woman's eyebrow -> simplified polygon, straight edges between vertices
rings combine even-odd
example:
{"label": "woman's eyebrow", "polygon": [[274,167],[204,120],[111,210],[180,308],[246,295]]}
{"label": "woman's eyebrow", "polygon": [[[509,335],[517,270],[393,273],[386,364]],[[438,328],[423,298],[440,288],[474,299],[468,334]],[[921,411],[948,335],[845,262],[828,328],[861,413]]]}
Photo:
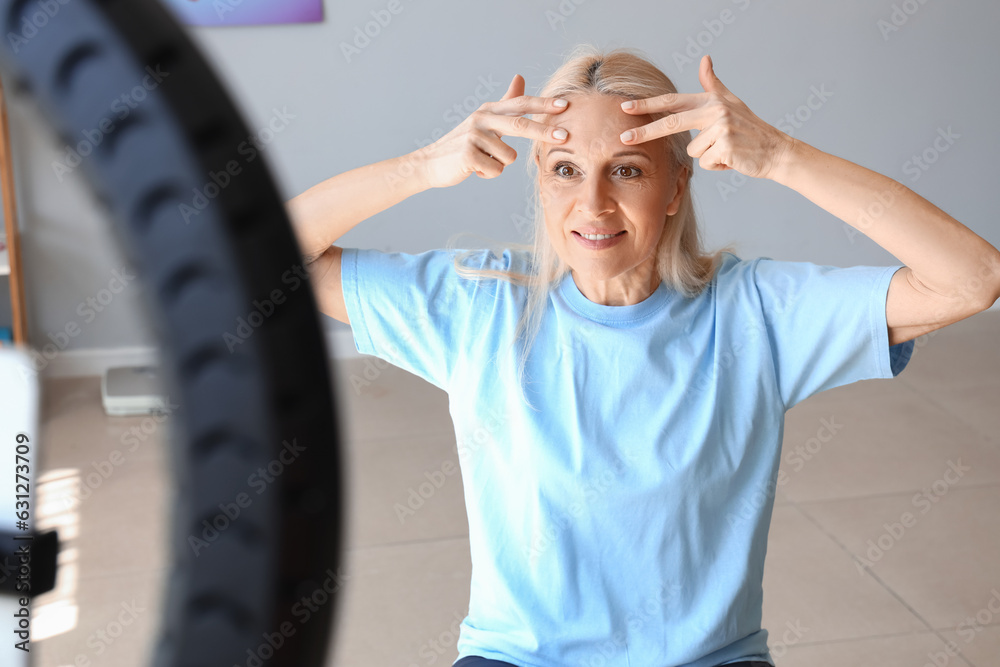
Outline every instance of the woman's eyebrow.
{"label": "woman's eyebrow", "polygon": [[[647,152],[633,149],[634,150],[626,150],[615,153],[610,157],[640,156],[648,159],[652,159]],[[554,147],[547,152],[546,157],[557,152],[562,152],[574,155],[575,153],[567,148],[559,147]]]}

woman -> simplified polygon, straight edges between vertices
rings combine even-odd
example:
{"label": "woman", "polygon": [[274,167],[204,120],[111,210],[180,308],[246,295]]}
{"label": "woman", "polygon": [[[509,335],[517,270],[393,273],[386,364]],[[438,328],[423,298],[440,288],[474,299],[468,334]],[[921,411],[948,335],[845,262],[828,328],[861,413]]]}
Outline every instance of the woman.
{"label": "woman", "polygon": [[[526,96],[519,75],[499,102],[486,103],[442,139],[413,153],[337,175],[290,201],[290,209],[322,311],[352,326],[357,348],[419,375],[449,392],[464,485],[473,565],[470,606],[458,644],[460,667],[510,665],[754,666],[773,664],[761,624],[763,568],[786,410],[817,392],[864,379],[894,377],[907,365],[916,337],[983,311],[1000,295],[1000,252],[967,228],[894,180],[813,148],[762,122],[718,80],[707,56],[698,74],[705,93],[679,95],[666,75],[629,49],[604,52],[581,46],[552,76],[538,96]],[[695,157],[704,169],[732,169],[789,186],[882,245],[906,265],[841,268],[759,258],[745,261],[727,250],[703,254],[688,187]],[[415,255],[342,248],[330,245],[359,222],[424,189],[455,185],[472,174],[493,179],[518,158],[501,136],[531,139],[527,163],[540,205],[531,244],[492,251],[434,250]]]}

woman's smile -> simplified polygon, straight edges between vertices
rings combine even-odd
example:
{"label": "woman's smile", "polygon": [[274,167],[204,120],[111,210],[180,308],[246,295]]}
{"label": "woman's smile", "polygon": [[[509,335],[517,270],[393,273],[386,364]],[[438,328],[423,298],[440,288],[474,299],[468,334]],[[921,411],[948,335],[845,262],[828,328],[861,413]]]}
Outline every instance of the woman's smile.
{"label": "woman's smile", "polygon": [[627,231],[623,230],[617,234],[607,235],[596,234],[594,235],[584,235],[574,230],[572,234],[577,241],[584,247],[593,250],[597,250],[609,248],[617,244],[622,241]]}

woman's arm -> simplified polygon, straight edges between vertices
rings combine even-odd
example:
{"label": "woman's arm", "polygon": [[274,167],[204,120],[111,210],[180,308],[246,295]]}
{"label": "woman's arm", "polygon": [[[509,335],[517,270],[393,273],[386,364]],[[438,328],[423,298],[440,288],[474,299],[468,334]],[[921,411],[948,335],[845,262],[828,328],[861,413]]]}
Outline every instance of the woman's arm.
{"label": "woman's arm", "polygon": [[894,273],[889,285],[886,306],[890,345],[906,341],[983,311],[1000,298],[1000,252],[988,242],[920,196],[893,179],[824,152],[795,139],[760,120],[715,75],[710,56],[703,56],[698,77],[706,93],[694,94],[671,94],[623,103],[623,111],[632,115],[664,110],[672,114],[623,134],[624,144],[639,143],[678,132],[695,129],[700,131],[686,149],[704,168],[714,170],[733,169],[751,177],[771,179],[793,189],[863,233],[898,258],[905,266]]}
{"label": "woman's arm", "polygon": [[866,235],[897,258],[909,269],[907,277],[918,290],[966,302],[970,314],[990,307],[1000,296],[1000,252],[995,247],[927,200],[893,179],[790,138],[791,144],[770,174],[770,179],[793,189]]}
{"label": "woman's arm", "polygon": [[419,192],[434,187],[451,187],[474,173],[483,178],[495,178],[518,157],[515,150],[500,140],[502,136],[517,136],[560,144],[566,137],[560,128],[523,118],[525,114],[559,114],[569,106],[565,101],[524,95],[524,78],[516,74],[501,101],[484,103],[461,123],[435,142],[405,155],[358,168],[329,178],[288,201],[286,205],[301,252],[308,265],[325,253],[334,242],[359,223]]}
{"label": "woman's arm", "polygon": [[318,310],[340,321],[350,325],[341,282],[342,249],[332,244],[360,222],[426,189],[456,185],[473,174],[489,179],[499,176],[517,157],[516,151],[500,139],[504,136],[516,136],[558,143],[565,141],[566,133],[559,128],[523,118],[525,114],[558,114],[567,108],[568,103],[551,98],[524,96],[524,79],[516,74],[501,101],[485,103],[461,123],[435,142],[405,155],[354,169],[325,180],[286,202],[286,208],[315,292]]}
{"label": "woman's arm", "polygon": [[421,158],[419,150],[408,154],[357,168],[334,176],[315,185],[287,202],[286,207],[305,262],[310,264],[328,250],[330,246],[360,222],[373,216],[430,187],[419,167]]}

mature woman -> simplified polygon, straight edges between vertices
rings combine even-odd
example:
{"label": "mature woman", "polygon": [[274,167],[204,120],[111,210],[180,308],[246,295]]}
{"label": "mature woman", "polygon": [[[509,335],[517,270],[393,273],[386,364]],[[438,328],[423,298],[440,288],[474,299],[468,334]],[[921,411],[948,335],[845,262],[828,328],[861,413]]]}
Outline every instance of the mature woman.
{"label": "mature woman", "polygon": [[[773,664],[761,624],[763,568],[786,410],[817,392],[865,379],[895,377],[909,362],[914,338],[985,310],[1000,296],[1000,252],[960,223],[894,180],[814,148],[762,122],[718,80],[707,56],[698,72],[704,93],[680,94],[662,71],[629,49],[604,52],[582,46],[556,71],[537,96],[526,96],[518,75],[501,100],[485,104],[440,140],[413,153],[337,175],[290,201],[289,206],[322,312],[351,325],[358,349],[423,377],[449,393],[465,491],[473,568],[469,613],[461,625],[458,665],[755,666]],[[730,169],[787,185],[873,239],[906,265],[840,267],[739,257],[727,250],[703,254],[689,189],[694,157],[704,169]],[[492,250],[433,250],[414,255],[332,246],[352,226],[418,192],[457,184],[472,174],[493,179],[518,157],[501,136],[530,138],[528,165],[539,204],[532,243]]]}

